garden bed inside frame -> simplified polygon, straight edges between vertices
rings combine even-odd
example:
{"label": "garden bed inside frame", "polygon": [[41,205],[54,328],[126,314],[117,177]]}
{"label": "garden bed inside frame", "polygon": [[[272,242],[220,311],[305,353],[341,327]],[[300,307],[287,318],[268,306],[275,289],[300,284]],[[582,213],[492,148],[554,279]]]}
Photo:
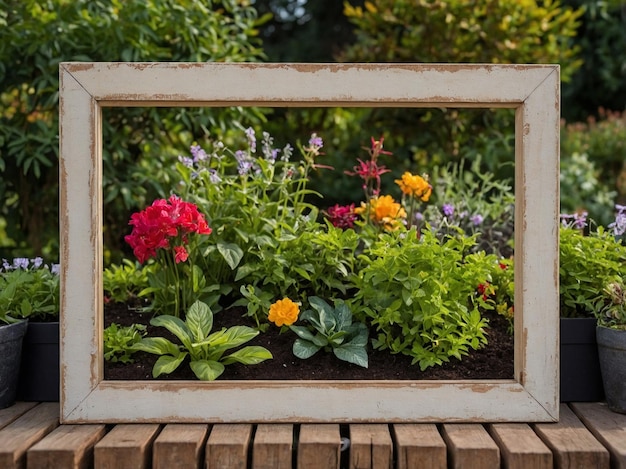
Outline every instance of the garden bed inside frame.
{"label": "garden bed inside frame", "polygon": [[[94,63],[62,63],[60,67],[60,160],[61,292],[61,422],[66,423],[103,422],[392,422],[546,422],[558,420],[558,210],[560,83],[558,65],[371,64]],[[102,152],[101,109],[114,106],[209,107],[247,106],[284,107],[348,107],[515,108],[515,257],[515,343],[514,380],[412,381],[104,381],[103,339]]]}

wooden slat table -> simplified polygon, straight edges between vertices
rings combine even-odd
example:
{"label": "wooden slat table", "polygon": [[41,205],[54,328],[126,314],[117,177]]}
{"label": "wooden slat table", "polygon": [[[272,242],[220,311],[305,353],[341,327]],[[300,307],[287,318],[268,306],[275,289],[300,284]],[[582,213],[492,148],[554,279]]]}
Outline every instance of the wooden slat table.
{"label": "wooden slat table", "polygon": [[20,403],[0,411],[0,469],[127,468],[239,468],[243,469],[324,468],[376,469],[451,468],[583,468],[626,469],[626,415],[610,412],[604,403],[584,403],[562,404],[560,422],[552,424],[499,423],[493,424],[265,424],[179,424],[59,425],[59,403]]}

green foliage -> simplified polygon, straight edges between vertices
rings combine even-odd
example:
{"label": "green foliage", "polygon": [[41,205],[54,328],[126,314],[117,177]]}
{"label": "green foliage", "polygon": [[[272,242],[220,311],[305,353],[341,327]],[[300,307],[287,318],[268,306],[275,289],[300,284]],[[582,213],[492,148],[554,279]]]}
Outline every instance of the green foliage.
{"label": "green foliage", "polygon": [[148,276],[147,269],[142,268],[138,262],[134,262],[127,259],[123,259],[121,264],[110,264],[103,272],[103,287],[105,294],[110,300],[121,303],[126,302],[131,299],[137,297],[140,292],[148,286]]}
{"label": "green foliage", "polygon": [[562,87],[562,116],[569,122],[584,120],[588,115],[595,114],[601,108],[622,111],[626,108],[626,39],[626,23],[625,4],[623,0],[564,0],[564,3],[574,8],[582,7],[584,11],[573,42],[581,49],[580,56],[584,64],[574,74],[571,81]]}
{"label": "green foliage", "polygon": [[498,261],[496,255],[470,254],[476,239],[459,234],[440,242],[432,231],[424,230],[420,237],[415,230],[406,232],[394,232],[381,235],[368,251],[358,257],[362,266],[356,282],[358,291],[349,302],[358,320],[366,322],[377,331],[373,343],[375,349],[388,349],[393,353],[401,353],[413,357],[413,363],[419,363],[421,369],[440,364],[454,357],[460,359],[469,352],[469,348],[480,349],[487,341],[484,330],[487,324],[480,314],[477,301],[473,300],[478,285],[485,283],[492,268]]}
{"label": "green foliage", "polygon": [[139,324],[134,324],[130,326],[123,327],[113,322],[111,325],[105,328],[103,333],[104,345],[104,360],[115,363],[119,362],[124,363],[133,363],[132,356],[137,350],[132,347],[146,335],[146,326]]}
{"label": "green foliage", "polygon": [[[293,239],[310,228],[310,223],[317,219],[317,208],[305,199],[317,195],[307,188],[308,173],[314,168],[322,143],[314,134],[307,145],[298,145],[302,156],[301,160],[292,159],[293,148],[288,144],[276,149],[270,135],[264,132],[261,140],[257,142],[255,130],[248,128],[243,142],[235,141],[232,150],[220,140],[212,141],[203,148],[192,146],[192,157],[180,157],[180,161],[176,166],[180,179],[179,189],[185,198],[196,203],[206,218],[213,231],[199,251],[200,258],[194,259],[195,263],[206,265],[205,274],[210,284],[231,285],[234,281],[245,278],[271,250],[273,256],[278,243]],[[257,143],[260,150],[257,155]]]}
{"label": "green foliage", "polygon": [[479,157],[468,164],[464,161],[435,168],[431,179],[433,186],[432,204],[428,205],[423,214],[423,220],[435,231],[441,240],[447,235],[456,233],[457,228],[461,228],[468,236],[476,234],[476,244],[472,251],[476,252],[483,250],[488,253],[494,253],[505,258],[513,255],[514,215],[515,199],[510,180],[496,180],[493,173],[481,171],[481,161]]}
{"label": "green foliage", "polygon": [[605,287],[597,299],[595,313],[599,325],[610,328],[626,331],[626,287],[624,283],[624,277],[620,277],[610,283]]}
{"label": "green foliage", "polygon": [[331,350],[337,358],[362,367],[368,368],[368,359],[366,347],[368,343],[368,329],[365,324],[358,322],[353,322],[353,316],[349,306],[343,300],[336,300],[333,307],[319,297],[313,296],[308,298],[311,307],[300,314],[299,320],[308,322],[308,326],[288,326],[298,337],[294,343],[293,348],[294,355],[302,359],[308,359],[322,349],[328,352]]}
{"label": "green foliage", "polygon": [[626,247],[609,232],[600,226],[586,236],[579,230],[563,226],[560,231],[560,242],[559,247],[560,267],[559,271],[560,313],[561,317],[593,317],[596,310],[596,301],[599,294],[612,282],[617,278],[626,276]]}
{"label": "green foliage", "polygon": [[585,153],[574,152],[570,154],[562,154],[560,162],[560,213],[580,213],[587,212],[590,218],[597,221],[601,225],[605,226],[611,221],[612,215],[609,209],[613,206],[617,192],[609,189],[607,184],[599,180],[600,172],[597,168],[595,162]]}
{"label": "green foliage", "polygon": [[[586,122],[568,124],[562,127],[561,138],[561,158],[566,161],[577,153],[588,157],[598,171],[595,175],[598,181],[598,189],[604,197],[610,194],[613,190],[617,190],[617,200],[626,204],[626,110],[621,113],[601,110],[599,120],[590,116]],[[602,216],[596,219],[601,224],[604,217]],[[589,173],[589,183],[594,181]],[[593,207],[589,206],[588,212],[592,213]],[[611,209],[613,204],[609,203],[607,209]],[[597,195],[593,195],[594,200]]]}
{"label": "green foliage", "polygon": [[[6,201],[0,212],[7,221],[7,234],[24,248],[30,248],[39,253],[48,242],[55,249],[58,230],[56,205],[49,202],[58,199],[58,66],[61,61],[172,61],[258,61],[262,56],[257,28],[262,22],[248,3],[235,0],[211,0],[202,2],[191,0],[120,1],[62,0],[0,0],[0,166],[0,198]],[[240,108],[220,110],[148,109],[111,109],[104,111],[104,163],[105,236],[108,246],[119,249],[119,240],[108,236],[119,231],[125,224],[127,213],[159,195],[167,195],[171,172],[159,160],[165,148],[183,142],[188,134],[201,134],[209,128],[216,132],[246,120],[257,121],[263,117],[255,111]]]}
{"label": "green foliage", "polygon": [[58,265],[45,265],[40,257],[32,260],[24,258],[14,259],[12,265],[5,260],[0,268],[0,322],[9,323],[16,322],[23,319],[28,319],[42,321],[54,321],[59,319],[60,297]]}
{"label": "green foliage", "polygon": [[311,226],[310,230],[304,231],[295,236],[286,236],[273,240],[251,256],[245,265],[238,268],[236,279],[244,282],[248,291],[254,290],[257,295],[263,294],[266,299],[262,309],[255,308],[252,312],[248,303],[248,314],[254,316],[258,322],[266,320],[266,312],[272,298],[279,297],[295,298],[303,300],[307,297],[316,296],[328,298],[346,295],[352,284],[352,278],[355,274],[355,260],[360,241],[359,235],[353,230],[343,230],[328,223],[324,225]]}
{"label": "green foliage", "polygon": [[[354,25],[355,41],[335,56],[341,62],[480,63],[561,63],[561,77],[566,81],[581,64],[573,39],[582,11],[575,11],[556,2],[545,2],[508,0],[497,2],[481,0],[470,5],[464,0],[447,1],[378,0],[365,3],[365,8],[352,6],[346,1],[344,13]],[[498,179],[512,176],[511,166],[503,166],[502,161],[511,161],[513,153],[513,110],[377,108],[354,109],[288,110],[289,117],[271,130],[276,137],[293,134],[302,128],[316,128],[336,149],[329,157],[330,164],[340,170],[346,169],[346,162],[352,160],[360,149],[355,142],[361,142],[371,135],[384,136],[392,147],[399,149],[394,157],[397,172],[417,165],[427,171],[435,166],[473,156],[472,152],[483,155],[484,170],[493,171]],[[326,179],[313,181],[312,186],[330,199],[336,198],[341,203],[353,201],[358,187],[345,185],[345,181],[331,181]]]}
{"label": "green foliage", "polygon": [[235,326],[212,333],[213,323],[213,314],[208,305],[198,301],[193,304],[186,313],[185,321],[170,315],[155,316],[151,321],[152,326],[164,327],[178,338],[182,345],[178,345],[163,337],[145,337],[132,348],[160,356],[153,367],[153,377],[156,378],[162,374],[169,374],[176,370],[185,359],[189,357],[191,369],[198,379],[206,381],[217,379],[223,372],[227,364],[240,363],[246,365],[257,364],[273,357],[266,348],[258,346],[246,346],[226,355],[227,351],[237,347],[249,341],[259,334],[257,330],[244,326]]}

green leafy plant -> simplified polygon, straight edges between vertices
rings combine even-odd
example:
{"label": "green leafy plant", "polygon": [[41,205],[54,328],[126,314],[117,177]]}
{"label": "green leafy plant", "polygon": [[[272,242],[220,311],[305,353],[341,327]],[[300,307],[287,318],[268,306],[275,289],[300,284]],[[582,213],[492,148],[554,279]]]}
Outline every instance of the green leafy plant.
{"label": "green leafy plant", "polygon": [[26,258],[14,258],[12,264],[3,259],[0,269],[0,322],[11,323],[24,319],[28,319],[40,321],[54,321],[59,319],[59,264],[46,265],[41,258],[30,259]]}
{"label": "green leafy plant", "polygon": [[366,323],[376,331],[373,340],[374,348],[408,355],[423,369],[449,361],[450,357],[461,358],[468,353],[470,348],[477,349],[483,347],[487,342],[485,331],[487,323],[481,314],[475,296],[477,286],[486,282],[493,265],[499,261],[495,255],[475,254],[470,253],[475,243],[475,237],[467,237],[461,232],[441,243],[432,231],[423,229],[421,236],[413,229],[407,232],[393,232],[382,234],[368,251],[358,257],[361,267],[356,281],[357,293],[349,302],[358,319]]}
{"label": "green leafy plant", "polygon": [[600,226],[587,235],[580,229],[573,227],[561,227],[559,248],[560,254],[559,281],[560,303],[560,316],[565,317],[593,317],[597,306],[597,295],[617,278],[626,275],[626,247],[610,232]]}
{"label": "green leafy plant", "polygon": [[103,337],[104,339],[104,359],[111,362],[132,363],[133,361],[132,355],[137,351],[133,346],[140,341],[146,334],[146,325],[136,324],[128,326],[121,326],[115,323],[113,323],[104,329]]}
{"label": "green leafy plant", "polygon": [[111,300],[117,302],[125,302],[138,296],[141,291],[148,287],[148,274],[147,269],[142,268],[138,262],[134,262],[127,259],[123,259],[121,264],[110,264],[103,272],[103,288],[106,296]]}
{"label": "green leafy plant", "polygon": [[308,323],[306,326],[290,325],[289,327],[298,337],[293,345],[293,352],[296,357],[306,360],[316,354],[319,350],[332,351],[337,358],[362,367],[368,368],[368,359],[366,347],[368,343],[368,329],[365,324],[358,322],[353,322],[353,315],[348,305],[343,300],[335,300],[334,308],[321,298],[315,296],[307,298],[311,308],[304,311],[299,315],[299,320]]}
{"label": "green leafy plant", "polygon": [[181,345],[176,344],[163,337],[145,337],[132,348],[160,356],[153,367],[153,377],[171,373],[179,367],[185,358],[189,357],[191,369],[198,379],[208,381],[217,379],[224,371],[226,365],[237,363],[248,365],[257,364],[272,358],[271,353],[263,347],[257,346],[246,346],[224,356],[226,352],[251,340],[259,334],[258,330],[245,326],[235,326],[211,333],[213,326],[213,314],[209,306],[197,300],[187,311],[184,321],[175,316],[169,315],[156,316],[150,321],[151,325],[163,327],[180,339]]}
{"label": "green leafy plant", "polygon": [[605,327],[626,331],[626,286],[624,280],[625,277],[619,277],[606,285],[597,299],[596,303],[595,314],[598,321],[598,325]]}

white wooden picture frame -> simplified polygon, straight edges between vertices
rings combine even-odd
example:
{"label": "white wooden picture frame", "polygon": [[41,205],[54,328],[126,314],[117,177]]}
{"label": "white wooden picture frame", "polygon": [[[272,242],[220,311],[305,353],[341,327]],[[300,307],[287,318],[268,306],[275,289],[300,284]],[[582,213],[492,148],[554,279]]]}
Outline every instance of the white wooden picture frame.
{"label": "white wooden picture frame", "polygon": [[[60,68],[60,136],[61,316],[61,422],[294,422],[549,422],[558,420],[558,310],[558,211],[560,86],[559,65],[372,64],[96,63],[61,63]],[[225,107],[237,105],[271,107],[386,107],[515,108],[515,343],[514,380],[409,381],[104,381],[103,339],[102,152],[101,108],[145,106],[178,107],[208,106]]]}

